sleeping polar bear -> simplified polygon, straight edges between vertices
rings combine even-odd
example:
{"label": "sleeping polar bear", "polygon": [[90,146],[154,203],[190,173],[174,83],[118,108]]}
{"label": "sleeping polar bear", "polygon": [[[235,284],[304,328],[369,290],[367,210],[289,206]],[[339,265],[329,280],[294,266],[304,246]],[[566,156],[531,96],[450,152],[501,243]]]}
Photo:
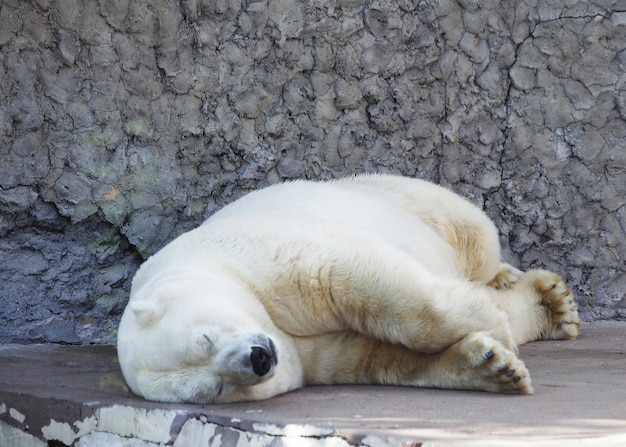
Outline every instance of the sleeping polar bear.
{"label": "sleeping polar bear", "polygon": [[573,339],[578,335],[580,323],[574,298],[558,275],[541,269],[524,273],[501,262],[497,230],[483,212],[450,191],[424,181],[385,175],[366,175],[328,182],[295,181],[253,192],[220,210],[197,229],[183,234],[145,262],[133,280],[130,300],[119,327],[118,350],[122,371],[131,389],[146,399],[167,402],[207,403],[265,399],[309,384],[383,384],[532,394],[529,372],[516,354],[516,345],[538,339]]}

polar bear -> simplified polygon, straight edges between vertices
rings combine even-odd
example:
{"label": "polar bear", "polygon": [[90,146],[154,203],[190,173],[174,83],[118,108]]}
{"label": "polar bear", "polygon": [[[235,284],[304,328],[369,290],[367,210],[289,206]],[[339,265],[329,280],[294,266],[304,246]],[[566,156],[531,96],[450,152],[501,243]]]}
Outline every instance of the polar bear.
{"label": "polar bear", "polygon": [[544,270],[522,272],[501,261],[497,229],[482,211],[445,188],[420,180],[388,175],[362,175],[327,182],[293,181],[253,192],[219,210],[201,226],[175,239],[143,264],[134,278],[129,303],[121,319],[118,336],[118,353],[123,374],[131,390],[147,399],[165,402],[211,403],[266,399],[308,384],[380,384],[532,394],[529,372],[516,353],[516,346],[533,339],[575,339],[581,325],[573,295],[558,275]]}

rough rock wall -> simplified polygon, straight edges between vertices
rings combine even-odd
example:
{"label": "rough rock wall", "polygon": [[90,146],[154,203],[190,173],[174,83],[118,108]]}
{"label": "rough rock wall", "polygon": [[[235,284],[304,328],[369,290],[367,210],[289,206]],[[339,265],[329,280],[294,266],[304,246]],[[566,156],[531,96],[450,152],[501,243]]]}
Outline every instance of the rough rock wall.
{"label": "rough rock wall", "polygon": [[610,0],[555,1],[551,0],[305,0],[135,0],[68,2],[60,0],[0,0],[0,341],[113,342],[116,324],[125,303],[131,277],[141,260],[230,201],[255,188],[293,178],[325,179],[360,172],[393,172],[443,183],[483,207],[500,227],[507,258],[523,268],[546,266],[563,273],[574,288],[584,319],[625,318],[626,138],[626,2]]}

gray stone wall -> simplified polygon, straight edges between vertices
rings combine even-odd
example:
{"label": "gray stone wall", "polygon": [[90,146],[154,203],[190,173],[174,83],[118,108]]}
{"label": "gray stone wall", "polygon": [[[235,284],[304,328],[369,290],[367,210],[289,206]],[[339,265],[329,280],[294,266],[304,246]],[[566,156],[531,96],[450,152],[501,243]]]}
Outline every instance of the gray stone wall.
{"label": "gray stone wall", "polygon": [[390,172],[428,179],[446,185],[483,207],[499,226],[507,258],[522,268],[547,267],[562,273],[574,289],[584,319],[626,319],[626,243],[626,1],[479,0],[256,0],[122,0],[110,1],[0,0],[0,341],[112,342],[133,273],[142,260],[225,204],[258,187],[294,178],[324,179],[360,172]]}

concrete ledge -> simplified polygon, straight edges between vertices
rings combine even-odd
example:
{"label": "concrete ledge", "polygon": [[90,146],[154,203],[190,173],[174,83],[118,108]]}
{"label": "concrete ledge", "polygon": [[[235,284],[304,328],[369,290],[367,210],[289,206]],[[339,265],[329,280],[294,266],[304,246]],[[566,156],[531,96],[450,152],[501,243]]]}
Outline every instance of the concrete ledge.
{"label": "concrete ledge", "polygon": [[584,325],[581,337],[574,342],[535,342],[521,347],[521,355],[531,372],[536,392],[535,396],[514,396],[483,393],[372,386],[311,387],[261,402],[208,406],[155,404],[145,401],[128,392],[118,367],[114,347],[91,347],[44,345],[0,345],[0,447],[89,446],[175,447],[196,446],[346,447],[355,446],[453,446],[574,445],[599,446],[626,445],[626,322],[600,322]]}

